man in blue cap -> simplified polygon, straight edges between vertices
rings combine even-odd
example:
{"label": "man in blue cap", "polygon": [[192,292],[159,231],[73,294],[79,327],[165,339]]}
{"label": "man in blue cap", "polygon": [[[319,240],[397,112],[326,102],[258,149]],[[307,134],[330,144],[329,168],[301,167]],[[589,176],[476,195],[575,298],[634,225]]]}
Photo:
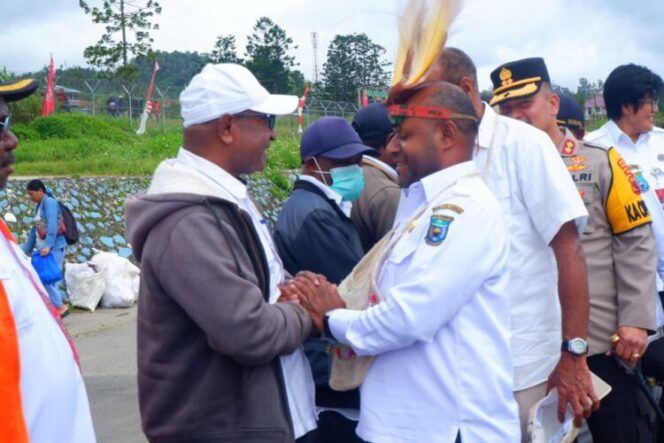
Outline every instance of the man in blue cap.
{"label": "man in blue cap", "polygon": [[353,206],[351,213],[351,217],[358,231],[365,251],[367,252],[392,228],[401,193],[393,157],[387,151],[387,146],[393,135],[392,123],[388,115],[387,109],[383,103],[372,103],[358,111],[353,121],[352,125],[364,144],[373,148],[372,152],[364,156],[362,161],[365,183],[365,188]]}
{"label": "man in blue cap", "polygon": [[[338,284],[348,275],[364,254],[359,235],[350,217],[352,202],[358,198],[364,187],[364,179],[361,167],[362,155],[371,151],[362,141],[347,121],[338,117],[322,117],[309,126],[303,135],[300,148],[302,164],[301,174],[295,182],[293,192],[280,213],[275,232],[276,247],[287,271],[294,275],[300,271],[307,270],[324,275],[330,282]],[[329,369],[330,361],[325,340],[311,338],[305,344],[305,351],[311,363],[316,387],[316,403],[319,414],[318,429],[306,436],[306,442],[352,442],[361,441],[354,435],[359,413],[359,395],[357,390],[342,392],[333,391],[329,386]]]}

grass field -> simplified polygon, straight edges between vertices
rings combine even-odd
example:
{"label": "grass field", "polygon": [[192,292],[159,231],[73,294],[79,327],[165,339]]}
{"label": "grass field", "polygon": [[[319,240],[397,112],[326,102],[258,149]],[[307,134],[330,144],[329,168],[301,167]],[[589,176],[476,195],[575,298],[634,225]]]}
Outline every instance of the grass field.
{"label": "grass field", "polygon": [[[175,155],[181,144],[182,133],[180,120],[167,121],[164,129],[161,122],[151,122],[147,131],[143,136],[137,136],[126,120],[102,116],[92,116],[61,114],[37,118],[31,125],[13,124],[12,129],[19,139],[19,147],[16,151],[15,175],[27,176],[143,176],[152,174],[159,162]],[[271,191],[280,197],[285,196],[290,187],[287,171],[299,168],[299,137],[292,132],[293,125],[288,121],[278,121],[277,130],[278,136],[268,152],[268,165],[263,173],[273,185]]]}

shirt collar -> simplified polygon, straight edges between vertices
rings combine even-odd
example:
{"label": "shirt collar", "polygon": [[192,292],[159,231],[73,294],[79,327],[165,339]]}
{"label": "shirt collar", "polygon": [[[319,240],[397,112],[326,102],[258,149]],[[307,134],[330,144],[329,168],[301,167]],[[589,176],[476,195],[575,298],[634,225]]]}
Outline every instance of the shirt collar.
{"label": "shirt collar", "polygon": [[298,179],[308,182],[314,185],[322,191],[328,199],[332,200],[346,216],[350,216],[350,212],[352,207],[352,202],[343,201],[341,195],[335,191],[330,187],[326,185],[317,179],[309,175],[302,174],[298,176]]}
{"label": "shirt collar", "polygon": [[247,190],[246,185],[219,166],[202,157],[201,157],[182,147],[181,146],[176,157],[176,161],[190,167],[195,169],[216,184],[228,192],[239,201],[247,198]]}
{"label": "shirt collar", "polygon": [[430,203],[437,197],[441,190],[450,185],[459,178],[473,173],[477,173],[477,167],[475,162],[471,160],[454,165],[431,174],[423,178],[419,181],[408,187],[408,194],[412,190],[420,188],[423,189],[427,203]]}
{"label": "shirt collar", "polygon": [[605,127],[611,138],[614,143],[623,146],[632,146],[637,144],[648,139],[650,135],[650,132],[640,134],[635,144],[630,137],[611,119],[606,123]]}
{"label": "shirt collar", "polygon": [[480,147],[488,149],[490,146],[493,134],[495,122],[497,115],[495,112],[487,103],[483,102],[484,110],[483,116],[480,122],[478,133],[478,143]]}
{"label": "shirt collar", "polygon": [[385,173],[394,178],[397,179],[398,177],[396,170],[389,165],[382,161],[377,158],[365,155],[363,157],[363,162],[370,163],[376,166],[385,172]]}

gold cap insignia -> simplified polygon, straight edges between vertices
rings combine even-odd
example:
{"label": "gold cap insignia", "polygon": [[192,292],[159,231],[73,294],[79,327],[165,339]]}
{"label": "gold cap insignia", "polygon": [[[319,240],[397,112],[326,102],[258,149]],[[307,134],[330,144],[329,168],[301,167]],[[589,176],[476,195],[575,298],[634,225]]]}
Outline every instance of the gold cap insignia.
{"label": "gold cap insignia", "polygon": [[505,86],[511,83],[512,83],[512,71],[504,67],[503,67],[499,73],[499,77],[502,82],[502,86]]}

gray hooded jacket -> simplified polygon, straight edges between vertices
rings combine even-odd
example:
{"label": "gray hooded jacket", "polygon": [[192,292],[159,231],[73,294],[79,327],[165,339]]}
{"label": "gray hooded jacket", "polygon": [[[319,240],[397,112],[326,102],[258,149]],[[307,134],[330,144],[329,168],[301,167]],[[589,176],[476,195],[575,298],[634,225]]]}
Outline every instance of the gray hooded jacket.
{"label": "gray hooded jacket", "polygon": [[309,334],[311,323],[306,311],[298,305],[290,303],[268,304],[269,276],[264,252],[250,218],[217,187],[186,166],[167,160],[156,171],[148,194],[128,200],[125,208],[128,235],[141,268],[138,322],[138,372],[139,400],[143,429],[151,442],[284,442],[294,440],[279,356],[294,352]]}

